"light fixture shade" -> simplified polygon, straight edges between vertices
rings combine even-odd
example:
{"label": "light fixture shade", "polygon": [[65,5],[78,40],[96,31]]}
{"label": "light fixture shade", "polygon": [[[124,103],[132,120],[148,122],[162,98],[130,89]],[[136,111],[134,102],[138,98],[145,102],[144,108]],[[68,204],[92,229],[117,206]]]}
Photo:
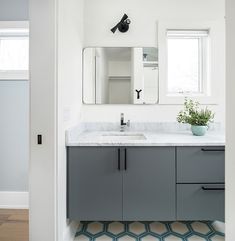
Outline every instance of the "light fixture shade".
{"label": "light fixture shade", "polygon": [[114,33],[115,33],[118,28],[120,32],[124,32],[128,31],[129,27],[130,21],[128,18],[127,14],[124,14],[120,22],[110,30]]}

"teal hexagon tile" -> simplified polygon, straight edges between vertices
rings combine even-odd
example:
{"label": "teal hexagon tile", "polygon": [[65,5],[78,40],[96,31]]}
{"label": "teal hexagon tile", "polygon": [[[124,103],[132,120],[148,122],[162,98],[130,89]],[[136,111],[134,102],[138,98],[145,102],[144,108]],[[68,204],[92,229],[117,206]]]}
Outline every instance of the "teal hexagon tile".
{"label": "teal hexagon tile", "polygon": [[191,226],[193,230],[194,231],[201,234],[206,235],[208,235],[211,231],[211,230],[208,225],[204,222],[201,222],[197,221],[192,223],[191,222]]}
{"label": "teal hexagon tile", "polygon": [[172,231],[181,235],[184,235],[190,232],[190,231],[185,223],[181,222],[174,222],[170,224],[170,226]]}
{"label": "teal hexagon tile", "polygon": [[210,224],[215,231],[221,233],[225,233],[225,224],[224,223],[217,221],[215,221]]}
{"label": "teal hexagon tile", "polygon": [[149,227],[150,231],[159,235],[161,235],[166,233],[170,230],[168,230],[166,225],[164,223],[158,222],[153,222],[149,224]]}
{"label": "teal hexagon tile", "polygon": [[127,234],[123,236],[118,238],[117,240],[120,241],[136,241],[136,238],[133,237]]}
{"label": "teal hexagon tile", "polygon": [[90,238],[87,236],[83,234],[79,234],[81,235],[76,236],[74,240],[75,241],[90,241]]}
{"label": "teal hexagon tile", "polygon": [[165,237],[164,238],[163,240],[166,241],[183,241],[183,238],[181,238],[173,234],[171,234]]}
{"label": "teal hexagon tile", "polygon": [[187,241],[207,241],[207,238],[204,238],[200,236],[196,235],[193,235],[189,237],[188,236]]}
{"label": "teal hexagon tile", "polygon": [[210,238],[211,241],[225,241],[225,237],[221,235],[217,234],[216,234],[211,237]]}
{"label": "teal hexagon tile", "polygon": [[219,231],[214,225],[213,227],[214,222],[210,221],[192,221],[188,222],[184,221],[178,222],[137,222],[139,221],[131,222],[124,222],[120,221],[110,222],[112,221],[99,222],[82,222],[78,229],[76,234],[75,241],[161,241],[225,241],[224,234]]}
{"label": "teal hexagon tile", "polygon": [[110,237],[105,234],[102,234],[102,235],[96,238],[95,240],[98,241],[113,241],[113,238]]}
{"label": "teal hexagon tile", "polygon": [[92,222],[88,224],[86,231],[91,234],[94,235],[104,231],[103,229],[104,227],[103,223],[99,222]]}
{"label": "teal hexagon tile", "polygon": [[145,235],[147,236],[142,236],[140,239],[140,241],[160,241],[160,238],[158,238],[150,234]]}
{"label": "teal hexagon tile", "polygon": [[125,228],[124,223],[120,222],[112,222],[108,224],[107,231],[111,233],[111,234],[118,235],[124,232],[125,230]]}
{"label": "teal hexagon tile", "polygon": [[82,222],[80,222],[78,228],[77,229],[77,233],[82,232],[84,225]]}
{"label": "teal hexagon tile", "polygon": [[129,232],[133,233],[135,235],[139,235],[144,233],[145,231],[146,233],[146,229],[145,224],[144,224],[140,222],[132,222],[134,223],[130,223],[129,226]]}

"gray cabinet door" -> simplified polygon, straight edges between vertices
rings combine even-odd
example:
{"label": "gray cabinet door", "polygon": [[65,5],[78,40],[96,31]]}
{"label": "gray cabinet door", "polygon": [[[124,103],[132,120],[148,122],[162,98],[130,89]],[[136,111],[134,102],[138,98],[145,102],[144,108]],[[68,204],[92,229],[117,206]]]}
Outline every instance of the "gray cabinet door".
{"label": "gray cabinet door", "polygon": [[225,210],[224,201],[224,189],[223,191],[224,185],[222,184],[177,184],[177,220],[215,220],[224,221],[224,208]]}
{"label": "gray cabinet door", "polygon": [[176,217],[175,212],[175,147],[128,147],[126,150],[126,170],[123,171],[123,219],[127,221],[130,220],[143,220],[147,221],[152,220],[159,220],[163,221],[168,220],[175,220]]}
{"label": "gray cabinet door", "polygon": [[118,170],[118,148],[110,147],[68,147],[68,178],[67,182],[68,186],[68,191],[67,195],[68,199],[68,218],[75,220],[85,221],[88,220],[122,220],[122,174],[120,170]]}
{"label": "gray cabinet door", "polygon": [[218,147],[177,147],[177,182],[180,183],[224,183],[224,179],[225,173],[224,169],[225,167],[225,158],[224,147]]}

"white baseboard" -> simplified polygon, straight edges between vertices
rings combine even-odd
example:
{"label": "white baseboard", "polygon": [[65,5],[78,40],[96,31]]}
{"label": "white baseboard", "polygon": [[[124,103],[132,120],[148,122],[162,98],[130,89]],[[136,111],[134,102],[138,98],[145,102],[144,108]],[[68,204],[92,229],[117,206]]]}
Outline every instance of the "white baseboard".
{"label": "white baseboard", "polygon": [[0,191],[0,209],[28,209],[29,207],[29,196],[28,192],[14,192]]}

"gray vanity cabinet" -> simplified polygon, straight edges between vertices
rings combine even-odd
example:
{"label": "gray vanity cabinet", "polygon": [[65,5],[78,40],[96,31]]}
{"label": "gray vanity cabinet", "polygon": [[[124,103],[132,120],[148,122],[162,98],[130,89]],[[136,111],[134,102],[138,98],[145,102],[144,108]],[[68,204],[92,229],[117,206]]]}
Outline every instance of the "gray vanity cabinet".
{"label": "gray vanity cabinet", "polygon": [[68,218],[73,220],[92,221],[99,220],[103,221],[115,220],[134,221],[132,220],[145,221],[198,220],[224,220],[224,147],[213,147],[197,146],[191,147],[151,146],[135,147],[137,146],[119,147],[96,146],[92,147],[77,146],[77,147],[67,147],[67,210]]}
{"label": "gray vanity cabinet", "polygon": [[175,147],[101,147],[68,147],[68,191],[67,195],[68,211],[68,218],[81,221],[92,220],[163,220],[175,220]]}
{"label": "gray vanity cabinet", "polygon": [[82,221],[91,220],[122,220],[122,174],[118,169],[118,148],[112,147],[69,147],[67,153],[68,157],[67,178],[67,198],[68,196],[67,205],[68,208],[67,213],[69,218],[75,220],[84,220]]}
{"label": "gray vanity cabinet", "polygon": [[177,147],[177,220],[217,220],[224,221],[224,211],[225,169],[225,157],[224,153],[225,149],[223,146],[203,147]]}
{"label": "gray vanity cabinet", "polygon": [[177,182],[180,183],[224,183],[225,175],[225,148],[220,146],[214,146],[208,147],[201,146],[197,147],[177,147]]}
{"label": "gray vanity cabinet", "polygon": [[224,221],[224,211],[225,207],[224,198],[224,184],[177,184],[177,220],[215,220]]}
{"label": "gray vanity cabinet", "polygon": [[175,147],[130,147],[125,149],[126,153],[125,159],[126,163],[125,171],[123,173],[123,220],[157,220],[166,221],[175,220]]}

